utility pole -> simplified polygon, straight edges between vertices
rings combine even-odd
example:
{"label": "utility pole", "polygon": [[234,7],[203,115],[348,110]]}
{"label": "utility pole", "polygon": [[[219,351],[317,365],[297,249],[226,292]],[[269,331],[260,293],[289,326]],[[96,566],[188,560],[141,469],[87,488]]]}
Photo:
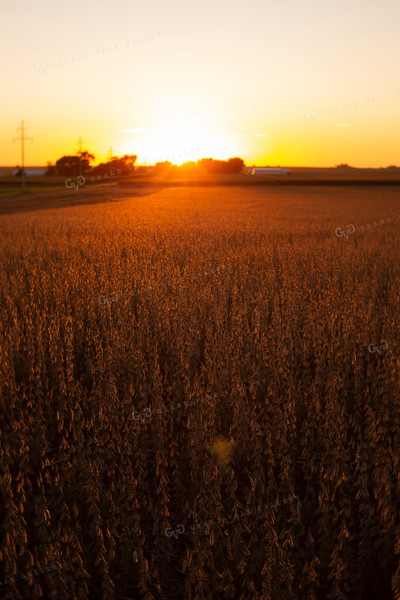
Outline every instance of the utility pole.
{"label": "utility pole", "polygon": [[82,175],[81,170],[81,163],[82,145],[82,139],[80,136],[78,140],[79,150],[78,152],[79,156],[79,176],[81,176]]}
{"label": "utility pole", "polygon": [[113,158],[113,151],[111,146],[107,155],[108,157],[109,155],[110,162]]}
{"label": "utility pole", "polygon": [[22,170],[22,190],[26,189],[25,188],[25,181],[24,160],[24,146],[25,140],[29,140],[33,142],[33,138],[27,137],[25,136],[25,132],[28,128],[27,129],[24,125],[24,120],[21,121],[21,125],[17,130],[17,134],[19,130],[20,132],[21,130],[21,137],[13,139],[13,142],[17,141],[21,141],[21,148]]}

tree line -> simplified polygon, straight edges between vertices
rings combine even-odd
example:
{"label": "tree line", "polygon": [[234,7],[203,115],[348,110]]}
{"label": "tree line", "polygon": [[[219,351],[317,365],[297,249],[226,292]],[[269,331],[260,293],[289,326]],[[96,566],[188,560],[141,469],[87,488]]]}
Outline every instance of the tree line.
{"label": "tree line", "polygon": [[[56,161],[55,166],[47,162],[47,168],[46,175],[53,176],[76,176],[88,174],[104,177],[114,171],[121,175],[128,175],[134,172],[137,155],[130,154],[126,154],[121,157],[112,157],[108,161],[101,163],[96,166],[90,166],[95,159],[94,155],[85,150],[75,155],[65,155]],[[197,161],[189,161],[179,166],[169,161],[157,162],[154,166],[154,170],[155,174],[161,174],[179,172],[205,172],[213,174],[232,174],[242,172],[245,165],[243,158],[234,157],[227,160],[218,160],[211,158],[203,158]]]}
{"label": "tree line", "polygon": [[115,171],[122,175],[127,175],[133,172],[135,163],[137,159],[136,155],[125,154],[121,157],[113,157],[109,160],[92,167],[91,163],[95,160],[95,156],[87,151],[83,151],[75,155],[66,155],[57,160],[55,166],[48,163],[46,174],[50,176],[54,175],[67,176],[83,175],[87,174],[103,176],[109,175],[111,171]]}
{"label": "tree line", "polygon": [[233,174],[242,172],[245,165],[243,158],[234,157],[227,160],[218,160],[211,158],[203,158],[197,161],[188,161],[179,166],[173,164],[169,161],[159,162],[155,164],[154,169],[156,174],[160,174],[168,172],[170,174],[178,173],[183,171],[197,173],[204,172],[212,174]]}

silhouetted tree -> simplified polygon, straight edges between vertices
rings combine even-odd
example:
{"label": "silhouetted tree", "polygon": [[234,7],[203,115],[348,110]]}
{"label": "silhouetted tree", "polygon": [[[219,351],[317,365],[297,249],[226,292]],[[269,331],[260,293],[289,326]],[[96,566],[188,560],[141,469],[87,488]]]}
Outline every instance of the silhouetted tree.
{"label": "silhouetted tree", "polygon": [[57,174],[62,175],[79,175],[79,156],[64,156],[56,161],[56,166]]}
{"label": "silhouetted tree", "polygon": [[221,160],[217,160],[210,158],[205,158],[198,161],[198,165],[200,169],[209,173],[218,174],[227,174],[240,173],[244,167],[244,163],[243,159],[235,157],[230,159],[226,161]]}
{"label": "silhouetted tree", "polygon": [[86,151],[83,151],[80,155],[72,156],[64,156],[56,162],[56,168],[57,174],[62,175],[79,175],[79,173],[83,174],[90,169],[90,162],[96,157]]}
{"label": "silhouetted tree", "polygon": [[193,161],[188,161],[177,167],[178,171],[178,173],[195,174],[197,170],[198,172],[198,167],[197,162]]}
{"label": "silhouetted tree", "polygon": [[155,174],[158,174],[163,173],[167,171],[172,167],[172,163],[169,161],[162,161],[164,162],[159,162],[155,164],[154,169]]}
{"label": "silhouetted tree", "polygon": [[120,158],[118,157],[114,157],[110,160],[104,163],[101,163],[95,167],[91,169],[90,173],[93,177],[93,175],[98,175],[102,177],[111,177],[117,175],[131,175],[134,171],[134,166],[137,159],[137,155],[132,155],[126,154]]}
{"label": "silhouetted tree", "polygon": [[80,156],[81,166],[81,173],[83,174],[89,170],[90,168],[90,164],[93,160],[94,162],[95,157],[94,155],[86,151],[82,151],[79,156]]}
{"label": "silhouetted tree", "polygon": [[244,163],[243,159],[239,158],[240,157],[236,157],[228,160],[227,163],[228,172],[231,173],[238,173],[242,172],[245,163]]}
{"label": "silhouetted tree", "polygon": [[47,163],[47,167],[46,176],[55,176],[57,173],[57,169],[55,165],[51,165],[53,164],[49,161]]}

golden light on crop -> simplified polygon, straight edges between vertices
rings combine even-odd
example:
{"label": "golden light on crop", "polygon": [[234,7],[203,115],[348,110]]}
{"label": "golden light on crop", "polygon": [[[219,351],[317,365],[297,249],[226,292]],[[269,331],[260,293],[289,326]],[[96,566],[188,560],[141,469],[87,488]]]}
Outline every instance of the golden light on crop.
{"label": "golden light on crop", "polygon": [[212,445],[212,451],[214,455],[218,458],[221,468],[225,472],[229,465],[233,457],[233,453],[234,443],[232,439],[229,439],[223,436],[218,436]]}
{"label": "golden light on crop", "polygon": [[[360,178],[360,185],[273,188],[265,186],[152,186],[144,197],[141,186],[97,188],[62,190],[0,198],[0,286],[0,398],[0,485],[12,519],[5,523],[1,550],[5,566],[0,572],[1,593],[11,583],[9,598],[59,598],[59,580],[81,600],[127,592],[130,598],[194,598],[196,590],[207,590],[199,597],[292,600],[300,598],[400,599],[398,499],[387,492],[398,486],[398,464],[392,459],[400,426],[398,378],[399,347],[398,257],[400,250],[398,191],[394,186],[366,186]],[[370,553],[371,531],[379,542],[379,559]],[[360,560],[352,541],[369,552],[371,561]],[[341,514],[334,527],[324,528],[327,514]],[[348,238],[334,234],[353,223],[356,230]],[[187,583],[170,588],[176,572]],[[55,578],[45,576],[58,563],[60,573]],[[372,351],[386,340],[385,355]],[[82,578],[70,566],[84,564]],[[57,532],[49,520],[54,514],[59,523]],[[61,441],[54,444],[54,426]]]}

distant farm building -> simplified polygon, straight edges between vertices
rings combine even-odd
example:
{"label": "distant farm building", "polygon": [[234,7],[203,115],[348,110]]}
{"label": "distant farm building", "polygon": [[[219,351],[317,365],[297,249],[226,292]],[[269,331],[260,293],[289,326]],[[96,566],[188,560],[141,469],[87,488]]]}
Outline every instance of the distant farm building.
{"label": "distant farm building", "polygon": [[[28,168],[25,168],[24,170],[26,178],[27,177],[43,176],[46,175],[47,169],[48,168],[38,167],[32,167]],[[21,172],[21,168],[19,167],[15,169],[14,169],[12,174],[13,176],[17,176]]]}
{"label": "distant farm building", "polygon": [[290,170],[288,169],[276,167],[254,167],[249,169],[249,174],[254,175],[283,175],[290,174]]}

